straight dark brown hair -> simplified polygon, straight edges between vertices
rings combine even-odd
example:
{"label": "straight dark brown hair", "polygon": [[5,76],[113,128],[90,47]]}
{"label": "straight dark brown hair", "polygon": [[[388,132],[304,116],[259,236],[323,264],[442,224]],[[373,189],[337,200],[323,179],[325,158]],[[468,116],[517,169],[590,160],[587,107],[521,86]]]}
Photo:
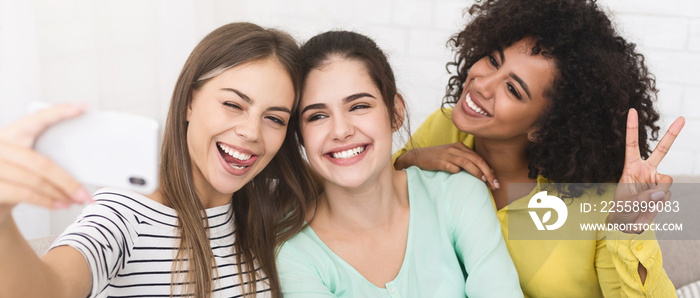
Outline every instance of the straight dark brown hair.
{"label": "straight dark brown hair", "polygon": [[[226,70],[241,64],[270,59],[280,63],[290,75],[295,89],[294,112],[300,100],[301,76],[298,45],[289,34],[273,29],[266,29],[251,23],[232,23],[218,28],[205,37],[195,48],[184,65],[175,87],[165,127],[161,152],[160,185],[166,204],[177,212],[180,243],[173,267],[172,290],[180,281],[175,280],[179,272],[185,273],[184,294],[190,294],[196,297],[210,297],[213,289],[213,278],[216,273],[208,232],[206,214],[195,189],[186,134],[187,130],[186,113],[192,101],[192,94],[212,78]],[[246,296],[257,296],[256,282],[260,280],[269,284],[273,297],[282,297],[275,263],[276,251],[280,244],[302,229],[307,210],[305,196],[315,197],[315,189],[300,152],[300,147],[294,128],[290,124],[283,145],[265,169],[233,195],[231,204],[234,214],[235,227],[233,253],[240,273],[239,278]],[[298,117],[295,112],[290,123]],[[184,268],[185,260],[189,265]]]}
{"label": "straight dark brown hair", "polygon": [[[333,58],[339,58],[357,61],[363,64],[372,81],[378,89],[387,108],[388,115],[394,133],[403,127],[403,132],[410,132],[403,96],[398,93],[395,77],[387,56],[371,38],[356,32],[355,31],[328,31],[317,35],[309,39],[301,48],[301,57],[302,71],[304,82],[312,70],[321,68],[330,63]],[[397,104],[396,100],[402,101],[399,105],[403,107],[403,111],[396,110]]]}

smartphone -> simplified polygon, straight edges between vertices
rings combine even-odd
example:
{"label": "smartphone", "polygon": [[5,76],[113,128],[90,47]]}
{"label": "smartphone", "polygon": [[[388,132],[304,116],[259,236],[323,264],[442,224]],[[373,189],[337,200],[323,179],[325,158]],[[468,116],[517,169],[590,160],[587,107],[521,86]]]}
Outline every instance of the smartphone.
{"label": "smartphone", "polygon": [[52,160],[64,169],[77,180],[85,185],[96,187],[108,186],[129,189],[144,194],[152,194],[158,185],[158,167],[160,140],[159,124],[156,120],[143,116],[111,111],[88,111],[77,117],[63,121],[52,126],[39,136],[34,147],[36,151]]}

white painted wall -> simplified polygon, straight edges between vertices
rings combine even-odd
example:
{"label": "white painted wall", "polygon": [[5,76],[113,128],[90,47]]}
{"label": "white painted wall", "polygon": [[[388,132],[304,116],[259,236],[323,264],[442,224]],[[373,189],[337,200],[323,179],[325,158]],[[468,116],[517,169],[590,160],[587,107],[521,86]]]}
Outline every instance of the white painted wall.
{"label": "white painted wall", "polygon": [[[173,86],[181,67],[192,48],[206,33],[223,24],[236,21],[248,21],[287,30],[302,42],[317,33],[331,29],[352,29],[373,37],[388,54],[396,73],[400,90],[408,99],[412,125],[415,129],[428,114],[439,106],[447,78],[444,65],[451,58],[444,42],[463,25],[462,10],[472,1],[436,0],[300,0],[296,1],[274,0],[66,0],[60,1],[44,0],[22,1],[0,0],[0,124],[7,123],[23,112],[30,101],[38,99],[55,103],[78,101],[88,102],[95,108],[133,112],[164,120]],[[700,174],[700,112],[700,3],[696,0],[599,0],[601,4],[608,7],[624,35],[638,43],[641,52],[645,54],[661,90],[659,104],[665,126],[682,114],[688,120],[686,128],[660,167],[661,172],[672,174]],[[52,212],[47,216],[42,211],[14,212],[26,236],[31,238],[60,232],[75,216],[79,207],[68,211]]]}

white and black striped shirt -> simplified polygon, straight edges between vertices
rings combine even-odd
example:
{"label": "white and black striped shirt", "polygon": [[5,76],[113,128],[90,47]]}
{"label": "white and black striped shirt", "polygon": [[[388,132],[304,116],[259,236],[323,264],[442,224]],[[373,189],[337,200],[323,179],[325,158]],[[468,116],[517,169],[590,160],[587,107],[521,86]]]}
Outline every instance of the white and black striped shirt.
{"label": "white and black striped shirt", "polygon": [[[69,245],[82,253],[89,265],[92,278],[91,297],[171,297],[171,280],[174,259],[179,246],[179,239],[176,235],[177,215],[174,210],[139,194],[119,189],[107,188],[98,191],[94,196],[95,202],[88,205],[76,222],[69,226],[51,247]],[[214,291],[211,297],[242,297],[242,290],[233,248],[234,238],[233,213],[229,205],[206,209],[209,225],[210,244],[214,255],[218,273],[214,278]],[[270,291],[265,279],[257,282],[258,297],[270,297]],[[182,296],[179,287],[174,287],[173,297]],[[258,268],[260,275],[264,276],[263,272]],[[186,260],[183,268],[187,268]]]}

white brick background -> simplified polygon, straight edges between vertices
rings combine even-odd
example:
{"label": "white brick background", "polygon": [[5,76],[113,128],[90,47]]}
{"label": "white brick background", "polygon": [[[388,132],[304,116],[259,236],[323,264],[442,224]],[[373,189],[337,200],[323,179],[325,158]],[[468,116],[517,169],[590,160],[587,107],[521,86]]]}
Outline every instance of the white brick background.
{"label": "white brick background", "polygon": [[[399,88],[408,100],[412,128],[418,127],[424,118],[439,106],[447,78],[445,66],[451,55],[444,43],[463,25],[462,11],[472,1],[434,0],[302,0],[296,1],[274,0],[68,0],[58,1],[46,0],[20,1],[0,0],[0,125],[9,122],[25,111],[29,101],[40,100],[57,103],[79,101],[87,102],[96,108],[133,112],[164,120],[173,86],[181,67],[192,48],[206,33],[223,24],[236,21],[247,21],[283,29],[302,41],[317,33],[331,29],[355,30],[373,37],[388,54],[397,76]],[[678,116],[685,116],[688,124],[660,167],[662,172],[672,174],[700,174],[700,94],[700,0],[601,0],[624,35],[638,44],[657,80],[660,91],[659,103],[663,125],[668,125]],[[80,208],[66,212],[52,212],[50,224],[19,220],[27,237],[59,233]]]}

